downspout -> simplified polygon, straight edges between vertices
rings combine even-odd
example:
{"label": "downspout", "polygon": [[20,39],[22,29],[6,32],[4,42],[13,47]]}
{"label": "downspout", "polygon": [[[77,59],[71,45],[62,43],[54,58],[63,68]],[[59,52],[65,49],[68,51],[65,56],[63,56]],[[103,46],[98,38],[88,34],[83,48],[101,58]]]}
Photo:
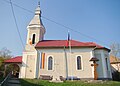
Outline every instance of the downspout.
{"label": "downspout", "polygon": [[66,70],[66,78],[68,81],[68,65],[67,60],[67,56],[65,48],[65,47],[64,45],[64,50],[65,60],[65,64],[66,68],[65,66]]}

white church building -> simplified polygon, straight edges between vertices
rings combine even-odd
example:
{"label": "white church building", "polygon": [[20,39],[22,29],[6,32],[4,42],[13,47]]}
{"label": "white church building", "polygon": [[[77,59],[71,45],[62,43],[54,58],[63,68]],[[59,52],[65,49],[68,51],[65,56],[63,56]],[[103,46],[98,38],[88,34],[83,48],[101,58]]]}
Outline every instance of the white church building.
{"label": "white church building", "polygon": [[95,77],[95,67],[90,65],[93,64],[93,61],[89,61],[93,58],[93,59],[96,58],[100,61],[95,62],[97,63],[96,71],[97,79],[112,79],[111,72],[109,57],[109,53],[110,51],[109,49],[97,44],[93,42],[82,42],[74,40],[69,40],[70,45],[71,46],[68,46],[66,45],[68,41],[68,40],[45,40],[44,37],[46,31],[41,19],[41,13],[40,6],[38,6],[35,11],[35,14],[33,18],[27,27],[27,32],[28,30],[26,44],[25,49],[23,53],[22,59],[22,63],[20,66],[19,78],[27,78],[34,79],[32,78],[43,79],[59,80],[64,79],[81,79],[79,80],[86,79],[94,79]]}

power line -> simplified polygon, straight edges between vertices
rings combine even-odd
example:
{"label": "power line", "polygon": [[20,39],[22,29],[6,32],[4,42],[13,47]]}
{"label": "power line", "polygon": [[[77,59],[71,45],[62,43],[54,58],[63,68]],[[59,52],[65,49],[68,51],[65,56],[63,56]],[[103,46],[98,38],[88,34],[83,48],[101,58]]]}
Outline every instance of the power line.
{"label": "power line", "polygon": [[69,27],[59,23],[52,20],[43,16],[40,16],[43,18],[56,24],[70,30],[74,32],[79,33],[79,34],[84,36],[85,37],[98,41],[102,43],[102,44],[109,45],[105,43],[99,40],[98,40],[91,36],[89,36],[80,32],[80,31],[75,30]]}
{"label": "power line", "polygon": [[[97,39],[93,37],[80,32],[80,31],[75,30],[69,27],[59,23],[44,16],[40,16],[43,18],[49,21],[54,23],[67,29],[68,31],[68,29],[81,35],[87,38],[95,40],[107,46],[109,46],[109,45],[100,40]],[[34,12],[20,6],[14,3],[13,4],[13,5],[26,11],[30,13],[34,13]],[[8,3],[10,3],[10,2],[6,0],[2,0]]]}
{"label": "power line", "polygon": [[[29,10],[18,5],[12,2],[12,5],[16,6],[17,7],[30,13],[35,13],[33,11]],[[2,0],[4,1],[5,1],[5,2],[10,4],[11,2],[6,0]]]}
{"label": "power line", "polygon": [[18,27],[15,15],[13,7],[11,0],[10,1],[11,7],[13,16],[15,23],[18,34],[23,48],[24,50],[24,46],[21,35],[19,30]]}

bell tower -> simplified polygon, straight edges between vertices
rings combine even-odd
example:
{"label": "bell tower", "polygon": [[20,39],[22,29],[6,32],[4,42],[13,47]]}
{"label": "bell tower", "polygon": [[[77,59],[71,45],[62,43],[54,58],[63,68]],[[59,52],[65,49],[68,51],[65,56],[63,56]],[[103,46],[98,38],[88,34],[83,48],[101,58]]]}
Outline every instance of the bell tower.
{"label": "bell tower", "polygon": [[38,4],[38,6],[35,10],[35,14],[33,18],[30,22],[27,27],[28,33],[27,32],[27,37],[25,49],[23,53],[22,62],[22,66],[20,70],[20,78],[37,78],[38,76],[38,59],[39,61],[38,56],[38,52],[35,48],[35,46],[38,42],[43,40],[44,39],[45,29],[44,25],[43,24],[41,19],[41,15],[40,4]]}
{"label": "bell tower", "polygon": [[41,17],[40,3],[39,3],[37,8],[36,8],[34,17],[33,18],[30,22],[28,26],[27,27],[28,32],[27,37],[26,45],[25,50],[29,51],[30,50],[31,52],[32,49],[30,48],[34,47],[35,47],[35,46],[38,42],[43,40],[44,39],[45,29],[45,28],[42,22]]}

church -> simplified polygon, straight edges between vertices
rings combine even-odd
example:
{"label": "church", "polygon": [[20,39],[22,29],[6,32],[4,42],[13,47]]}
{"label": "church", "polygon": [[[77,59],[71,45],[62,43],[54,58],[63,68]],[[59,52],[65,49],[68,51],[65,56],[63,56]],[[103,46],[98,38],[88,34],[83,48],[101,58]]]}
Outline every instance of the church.
{"label": "church", "polygon": [[27,27],[27,32],[28,30],[27,36],[25,49],[22,56],[19,58],[23,59],[21,61],[19,74],[19,78],[28,78],[32,79],[35,78],[39,79],[56,80],[66,80],[71,79],[82,80],[82,79],[86,80],[101,79],[101,80],[106,79],[112,79],[111,70],[110,64],[109,55],[110,50],[109,49],[102,46],[93,42],[82,42],[75,40],[45,40],[44,37],[46,30],[42,22],[41,17],[41,10],[39,4],[38,6],[35,10],[35,14],[33,18]]}

